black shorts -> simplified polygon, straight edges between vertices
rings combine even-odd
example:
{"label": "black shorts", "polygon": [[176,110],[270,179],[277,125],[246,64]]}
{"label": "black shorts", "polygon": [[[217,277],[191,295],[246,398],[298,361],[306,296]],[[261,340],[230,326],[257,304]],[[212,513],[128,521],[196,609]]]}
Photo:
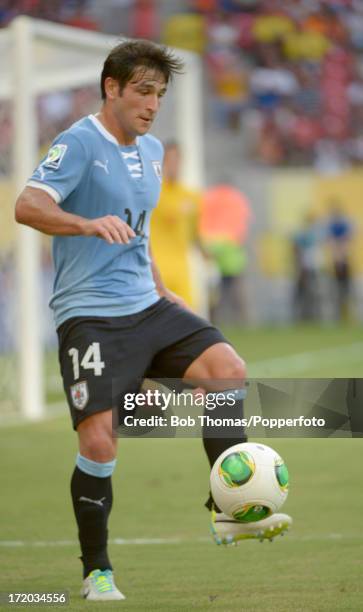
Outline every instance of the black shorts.
{"label": "black shorts", "polygon": [[59,359],[64,388],[70,409],[74,428],[84,419],[92,414],[113,408],[114,400],[113,387],[116,379],[118,391],[124,393],[137,391],[140,387],[140,382],[145,378],[166,378],[181,379],[191,363],[209,347],[219,342],[227,342],[221,332],[205,320],[185,309],[161,297],[156,303],[139,313],[118,317],[76,317],[66,320],[57,330],[59,341]]}

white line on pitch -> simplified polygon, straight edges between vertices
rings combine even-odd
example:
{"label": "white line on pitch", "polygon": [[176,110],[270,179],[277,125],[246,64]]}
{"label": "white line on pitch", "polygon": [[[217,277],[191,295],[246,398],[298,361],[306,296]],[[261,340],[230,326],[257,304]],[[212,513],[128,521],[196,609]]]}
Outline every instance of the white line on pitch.
{"label": "white line on pitch", "polygon": [[248,372],[250,377],[263,376],[287,376],[293,374],[298,374],[309,368],[323,365],[326,366],[334,365],[340,360],[348,358],[352,361],[363,362],[363,342],[345,345],[308,352],[295,353],[282,357],[278,357],[252,362],[248,366]]}
{"label": "white line on pitch", "polygon": [[[7,540],[0,540],[0,548],[10,548],[33,547],[56,547],[73,546],[79,543],[75,540],[61,540],[39,541],[8,540]],[[117,538],[110,540],[110,544],[121,545],[146,545],[169,544],[177,544],[188,541],[175,537],[169,538],[131,538],[129,539]],[[209,540],[209,538],[205,538],[205,540]]]}
{"label": "white line on pitch", "polygon": [[[116,545],[160,545],[179,544],[196,542],[199,543],[212,543],[211,537],[187,538],[171,537],[169,538],[119,538],[111,539],[110,543]],[[0,540],[0,548],[22,548],[26,547],[39,548],[75,546],[79,543],[75,540],[60,540],[38,541],[8,540]],[[305,535],[300,536],[292,534],[287,535],[289,540],[292,539],[295,541],[306,541],[317,540],[321,541],[336,540],[363,540],[363,534],[352,534],[330,533],[331,534]]]}

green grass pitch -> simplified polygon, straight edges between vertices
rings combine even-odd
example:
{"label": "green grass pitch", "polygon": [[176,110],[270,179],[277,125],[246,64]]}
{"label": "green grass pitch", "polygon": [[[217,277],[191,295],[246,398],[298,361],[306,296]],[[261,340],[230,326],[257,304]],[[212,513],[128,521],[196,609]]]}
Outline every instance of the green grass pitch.
{"label": "green grass pitch", "polygon": [[[270,439],[266,441],[280,452],[288,465],[291,477],[290,495],[283,509],[294,517],[294,525],[290,534],[271,543],[252,541],[242,542],[236,547],[217,547],[208,536],[209,515],[203,507],[208,487],[208,469],[201,442],[194,439],[162,440],[120,440],[119,459],[114,479],[114,507],[110,527],[111,544],[110,548],[118,585],[128,598],[122,603],[86,604],[79,595],[81,568],[69,492],[69,479],[76,451],[76,441],[67,414],[37,424],[0,427],[1,466],[0,591],[32,592],[67,589],[70,593],[72,611],[118,609],[142,612],[154,611],[205,610],[258,612],[262,611],[283,612],[359,611],[363,609],[363,531],[362,527],[363,485],[362,467],[363,439]],[[356,375],[362,363],[350,348],[346,354],[353,356],[349,367],[344,361],[344,350],[363,341],[363,333],[358,329],[323,330],[320,337],[312,327],[302,330],[269,330],[262,332],[233,332],[234,340],[240,351],[253,365],[255,375],[264,376],[267,361],[290,355],[300,355],[293,368],[302,363],[315,369],[314,373],[303,372],[295,375],[340,376]],[[319,370],[300,356],[325,350],[328,355],[332,354],[327,372],[323,361]]]}
{"label": "green grass pitch", "polygon": [[[363,599],[362,466],[362,440],[276,440],[272,444],[287,461],[292,476],[291,491],[285,509],[294,516],[294,527],[290,534],[271,543],[245,542],[230,548],[218,547],[208,539],[208,512],[203,508],[208,478],[207,465],[198,440],[120,440],[119,465],[114,479],[115,501],[111,524],[111,537],[127,540],[125,544],[111,544],[111,552],[119,585],[129,598],[122,605],[123,610],[206,610],[287,611],[360,610]],[[85,604],[78,594],[80,583],[80,565],[69,495],[69,479],[75,452],[75,440],[65,417],[37,425],[8,428],[2,431],[2,539],[14,544],[0,547],[1,590],[27,591],[69,589],[71,598],[70,610],[85,610]],[[145,543],[126,543],[135,539],[147,539]],[[120,608],[121,604],[109,603],[106,608]],[[98,604],[88,605],[95,610],[103,608]]]}

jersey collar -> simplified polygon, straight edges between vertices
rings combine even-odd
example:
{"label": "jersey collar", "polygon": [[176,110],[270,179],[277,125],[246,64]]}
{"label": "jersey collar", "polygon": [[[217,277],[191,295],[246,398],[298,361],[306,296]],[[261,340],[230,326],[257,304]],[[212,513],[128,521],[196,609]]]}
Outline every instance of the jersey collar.
{"label": "jersey collar", "polygon": [[[96,116],[92,114],[88,115],[88,117],[96,128],[103,136],[105,138],[109,141],[115,144],[119,147],[121,147],[124,145],[120,145],[116,138],[106,129]],[[138,146],[139,142],[138,136],[136,139],[136,146],[137,144]]]}

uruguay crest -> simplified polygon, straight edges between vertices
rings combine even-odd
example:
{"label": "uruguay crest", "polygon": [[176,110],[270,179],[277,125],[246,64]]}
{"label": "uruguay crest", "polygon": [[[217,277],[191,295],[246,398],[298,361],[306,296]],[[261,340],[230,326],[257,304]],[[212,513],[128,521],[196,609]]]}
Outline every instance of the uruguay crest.
{"label": "uruguay crest", "polygon": [[87,381],[82,381],[75,384],[70,387],[72,402],[75,408],[79,410],[83,410],[87,404],[89,398],[89,394]]}
{"label": "uruguay crest", "polygon": [[152,161],[152,163],[155,173],[157,177],[161,182],[162,179],[162,169],[161,162],[159,161]]}

